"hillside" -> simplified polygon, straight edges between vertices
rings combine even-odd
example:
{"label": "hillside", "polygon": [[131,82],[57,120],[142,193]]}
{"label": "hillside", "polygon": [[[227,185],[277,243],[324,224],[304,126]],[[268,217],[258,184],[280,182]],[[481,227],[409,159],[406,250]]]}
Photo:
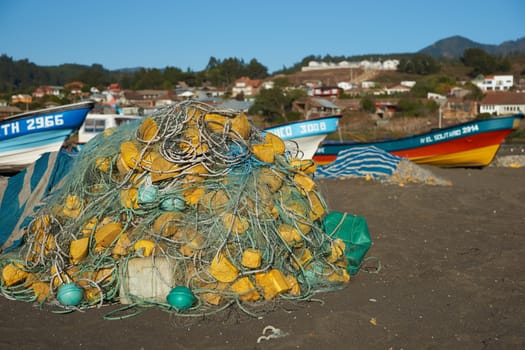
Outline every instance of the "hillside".
{"label": "hillside", "polygon": [[498,45],[482,44],[458,35],[440,40],[418,51],[417,53],[426,54],[439,59],[457,59],[463,55],[464,50],[472,48],[479,48],[493,55],[506,55],[516,52],[525,53],[525,37],[515,40],[506,41]]}
{"label": "hillside", "polygon": [[320,82],[326,86],[333,86],[342,81],[349,81],[358,84],[364,81],[375,79],[380,71],[374,70],[367,70],[351,68],[342,68],[338,69],[326,69],[300,72],[284,75],[292,85],[299,85],[308,82]]}

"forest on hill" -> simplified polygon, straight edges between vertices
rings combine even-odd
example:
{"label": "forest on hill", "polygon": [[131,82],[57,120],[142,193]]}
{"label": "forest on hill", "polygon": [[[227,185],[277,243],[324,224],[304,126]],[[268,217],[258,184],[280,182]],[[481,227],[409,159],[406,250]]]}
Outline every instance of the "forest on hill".
{"label": "forest on hill", "polygon": [[[57,66],[38,66],[26,59],[16,61],[6,55],[0,55],[0,94],[31,93],[36,87],[45,85],[56,86],[62,86],[73,81],[82,81],[86,86],[105,87],[112,83],[118,83],[125,89],[139,90],[144,89],[173,89],[180,82],[184,82],[190,86],[200,86],[206,82],[217,87],[226,87],[230,85],[237,79],[244,76],[254,79],[264,79],[270,76],[266,67],[253,58],[248,64],[238,58],[229,58],[222,61],[211,57],[206,68],[200,72],[184,71],[175,67],[167,67],[163,69],[151,68],[142,68],[122,70],[109,70],[98,64],[87,66],[75,64],[65,64]],[[507,56],[494,56],[481,49],[467,49],[458,60],[437,59],[425,54],[409,54],[374,56],[374,60],[384,60],[396,57],[400,62],[397,73],[402,74],[413,74],[421,76],[441,73],[474,77],[479,74],[493,74],[498,73],[513,74],[518,78],[525,75],[525,54],[521,53]],[[294,66],[275,73],[274,75],[282,74],[291,76],[299,72],[301,67],[308,65],[309,61],[339,62],[345,58],[327,55],[323,57],[311,55],[305,58]]]}
{"label": "forest on hill", "polygon": [[144,89],[173,89],[181,82],[193,87],[199,87],[205,83],[220,88],[227,88],[237,79],[244,76],[253,79],[264,79],[274,76],[287,76],[290,83],[298,83],[302,67],[306,66],[312,61],[335,63],[343,61],[358,61],[362,60],[381,61],[392,59],[400,60],[397,71],[383,73],[377,78],[387,83],[389,78],[394,82],[408,78],[418,81],[437,76],[445,76],[453,80],[465,80],[481,74],[513,74],[516,81],[525,76],[525,38],[514,41],[508,41],[496,46],[480,44],[459,36],[454,36],[437,42],[415,53],[352,56],[308,55],[292,66],[270,74],[267,67],[254,58],[248,62],[234,57],[222,59],[211,57],[205,69],[196,72],[169,66],[161,69],[144,67],[115,70],[108,70],[100,64],[94,64],[90,66],[66,63],[58,66],[38,66],[27,59],[15,60],[5,54],[0,55],[0,99],[8,100],[10,95],[22,93],[31,94],[38,86],[62,86],[74,81],[79,81],[85,84],[86,91],[93,86],[103,90],[112,83],[119,83],[123,89],[139,90]]}
{"label": "forest on hill", "polygon": [[89,66],[74,64],[64,64],[57,66],[39,66],[26,59],[20,60],[14,60],[5,54],[0,56],[0,93],[29,93],[37,87],[42,85],[61,86],[73,81],[79,81],[87,85],[88,90],[90,86],[105,87],[112,83],[119,83],[123,88],[135,90],[146,89],[173,89],[181,80],[190,86],[199,86],[204,82],[209,82],[216,86],[227,86],[240,76],[248,76],[254,79],[262,79],[268,76],[267,68],[254,59],[247,63],[237,58],[229,58],[222,61],[211,57],[205,70],[198,72],[184,71],[176,67],[166,67],[162,69],[152,68],[143,68],[116,70],[111,71],[98,64]]}

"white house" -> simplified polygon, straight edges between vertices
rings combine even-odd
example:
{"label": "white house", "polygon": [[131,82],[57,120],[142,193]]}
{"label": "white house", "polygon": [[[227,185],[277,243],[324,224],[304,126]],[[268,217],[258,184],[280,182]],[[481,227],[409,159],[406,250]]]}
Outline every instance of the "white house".
{"label": "white house", "polygon": [[359,62],[354,62],[342,61],[338,63],[328,62],[324,62],[310,61],[307,66],[301,68],[302,71],[306,71],[328,69],[340,69],[357,68],[379,70],[396,70],[399,64],[399,60],[395,59],[387,60],[383,62],[379,61],[375,61],[363,60]]}
{"label": "white house", "polygon": [[351,82],[342,81],[342,82],[337,83],[337,86],[343,90],[343,91],[347,91],[352,89],[356,87],[356,85],[351,83]]}
{"label": "white house", "polygon": [[401,80],[400,85],[405,86],[411,88],[415,86],[416,85],[416,81],[402,81]]}
{"label": "white house", "polygon": [[385,89],[386,94],[389,95],[406,93],[410,92],[411,88],[400,84],[393,86]]}
{"label": "white house", "polygon": [[479,113],[488,113],[492,115],[508,115],[515,114],[520,112],[525,114],[525,93],[521,93],[509,92],[490,92],[486,94],[482,100],[479,105]]}
{"label": "white house", "polygon": [[382,69],[385,70],[397,70],[397,68],[399,64],[399,60],[395,59],[391,60],[387,60],[382,63]]}
{"label": "white house", "polygon": [[242,77],[234,81],[235,85],[232,88],[232,96],[236,96],[240,94],[247,96],[252,96],[256,95],[261,84],[261,80],[255,79],[250,79],[247,77]]}
{"label": "white house", "polygon": [[374,88],[376,84],[375,82],[371,81],[364,81],[361,83],[361,87],[364,89],[367,89]]}
{"label": "white house", "polygon": [[472,82],[476,85],[483,91],[506,91],[510,89],[514,84],[514,79],[512,75],[488,75],[484,77],[482,76],[476,78]]}
{"label": "white house", "polygon": [[275,84],[273,80],[270,80],[262,82],[262,88],[265,89],[270,89],[274,88]]}

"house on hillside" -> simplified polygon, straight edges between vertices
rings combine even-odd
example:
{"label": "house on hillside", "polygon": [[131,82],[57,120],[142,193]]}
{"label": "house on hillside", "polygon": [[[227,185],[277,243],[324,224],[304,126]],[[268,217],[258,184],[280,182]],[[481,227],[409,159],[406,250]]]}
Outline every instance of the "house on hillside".
{"label": "house on hillside", "polygon": [[223,89],[212,86],[203,86],[203,87],[199,89],[196,91],[196,95],[201,98],[207,97],[208,98],[220,97],[224,95],[225,95],[226,91]]}
{"label": "house on hillside", "polygon": [[437,104],[441,104],[441,105],[445,103],[447,99],[448,98],[444,95],[431,92],[427,92],[427,100],[432,100],[436,102]]}
{"label": "house on hillside", "polygon": [[315,97],[308,97],[305,99],[297,100],[293,102],[292,109],[294,111],[303,114],[305,118],[316,117],[323,116],[336,115],[341,113],[342,109],[337,105],[330,99],[321,98]]}
{"label": "house on hillside", "polygon": [[64,92],[64,87],[60,86],[41,86],[37,88],[36,88],[32,94],[33,97],[37,98],[41,98],[45,96],[56,96],[62,98],[64,95],[63,90]]}
{"label": "house on hillside", "polygon": [[343,81],[338,83],[337,82],[337,86],[341,89],[346,92],[347,91],[357,88],[357,85],[347,81]]}
{"label": "house on hillside", "polygon": [[341,90],[338,86],[314,86],[307,89],[307,95],[310,96],[314,97],[331,98],[339,98]]}
{"label": "house on hillside", "polygon": [[81,82],[77,81],[73,81],[64,85],[65,89],[69,90],[72,95],[80,95],[82,94],[82,90],[84,86],[85,85]]}
{"label": "house on hillside", "polygon": [[261,88],[266,90],[274,88],[275,84],[276,83],[272,80],[265,80],[267,81],[263,81],[261,85]]}
{"label": "house on hillside", "polygon": [[460,87],[452,87],[449,92],[449,96],[460,98],[462,98],[466,96],[472,92],[468,89],[467,89]]}
{"label": "house on hillside", "polygon": [[410,92],[411,88],[404,85],[398,84],[391,87],[386,88],[385,91],[386,94],[389,95],[401,94]]}
{"label": "house on hillside", "polygon": [[401,80],[400,85],[411,88],[415,86],[416,85],[416,81],[402,81]]}
{"label": "house on hillside", "polygon": [[157,107],[163,105],[170,104],[176,99],[172,92],[168,90],[139,90],[135,91],[129,90],[125,90],[122,97],[119,99],[119,103],[123,105],[132,105],[138,107],[145,108],[143,109]]}
{"label": "house on hillside", "polygon": [[380,99],[382,100],[377,100],[375,103],[375,115],[380,119],[388,119],[392,118],[395,114],[398,108],[397,109],[398,100],[396,99]]}
{"label": "house on hillside", "polygon": [[192,90],[187,90],[180,92],[176,94],[176,95],[178,99],[187,100],[194,98],[196,95],[196,93]]}
{"label": "house on hillside", "polygon": [[11,104],[21,103],[30,104],[32,103],[32,97],[31,95],[23,94],[17,94],[19,95],[15,95],[11,96]]}
{"label": "house on hillside", "polygon": [[232,88],[232,97],[235,97],[241,95],[246,97],[250,97],[255,96],[258,92],[261,85],[261,80],[257,79],[250,79],[247,77],[242,77],[234,81],[234,85]]}
{"label": "house on hillside", "polygon": [[0,108],[0,120],[6,117],[17,114],[21,113],[22,111],[19,107],[13,106],[1,105]]}
{"label": "house on hillside", "polygon": [[520,112],[525,114],[525,93],[507,92],[491,92],[486,94],[482,100],[479,105],[479,113],[488,113],[492,115],[506,115],[515,114]]}
{"label": "house on hillside", "polygon": [[361,82],[361,88],[364,89],[373,89],[376,85],[377,84],[373,81],[365,81]]}
{"label": "house on hillside", "polygon": [[472,83],[478,86],[483,92],[498,91],[507,91],[514,86],[514,77],[511,75],[491,75],[483,76],[481,75],[472,80]]}
{"label": "house on hillside", "polygon": [[107,88],[107,90],[111,92],[113,94],[119,94],[122,90],[120,84],[116,83],[111,83]]}

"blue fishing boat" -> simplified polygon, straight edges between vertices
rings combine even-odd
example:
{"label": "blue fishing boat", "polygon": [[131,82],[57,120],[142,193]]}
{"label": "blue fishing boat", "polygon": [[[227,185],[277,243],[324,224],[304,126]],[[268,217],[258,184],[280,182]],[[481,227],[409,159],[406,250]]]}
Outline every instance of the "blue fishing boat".
{"label": "blue fishing boat", "polygon": [[69,136],[79,130],[89,112],[94,106],[94,101],[89,100],[81,102],[28,112],[10,116],[0,121],[0,173],[15,173],[25,168],[36,161],[43,154],[49,152],[55,152],[59,151]]}
{"label": "blue fishing boat", "polygon": [[436,129],[426,133],[399,139],[367,142],[335,141],[326,141],[319,148],[312,159],[319,165],[325,165],[335,161],[340,151],[357,147],[376,147],[399,157],[408,159],[416,163],[433,165],[441,167],[484,167],[491,163],[502,143],[509,134],[518,128],[523,115],[521,113],[511,116],[480,119],[440,129]]}
{"label": "blue fishing boat", "polygon": [[269,132],[278,136],[284,141],[288,150],[298,154],[298,158],[305,159],[312,159],[319,146],[324,140],[326,136],[336,131],[338,127],[338,123],[342,115],[331,115],[333,116],[320,117],[307,119],[274,126],[264,129]]}

